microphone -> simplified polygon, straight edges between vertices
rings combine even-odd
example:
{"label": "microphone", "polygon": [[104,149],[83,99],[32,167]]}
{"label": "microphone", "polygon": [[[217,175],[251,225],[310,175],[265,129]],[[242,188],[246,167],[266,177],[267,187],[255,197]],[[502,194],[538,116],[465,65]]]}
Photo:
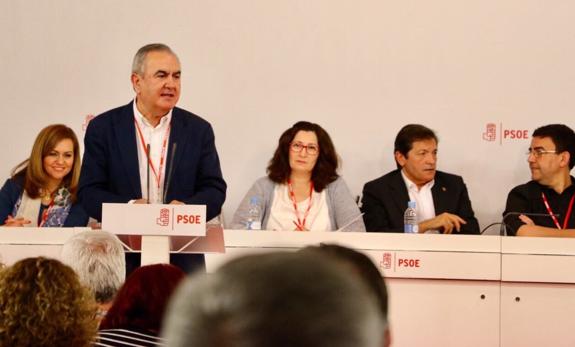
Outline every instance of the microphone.
{"label": "microphone", "polygon": [[484,228],[481,232],[482,235],[487,229],[488,229],[493,226],[498,225],[500,225],[500,236],[505,236],[507,233],[508,224],[505,222],[508,217],[513,216],[517,216],[524,215],[530,217],[549,217],[554,216],[559,218],[560,214],[538,213],[516,212],[511,211],[503,215],[501,222],[495,222],[490,224]]}
{"label": "microphone", "polygon": [[150,164],[151,160],[150,155],[151,155],[150,148],[150,144],[148,143],[146,149],[147,153],[147,184],[147,203],[150,204]]}
{"label": "microphone", "polygon": [[177,147],[177,143],[175,141],[172,146],[172,148],[170,158],[170,165],[169,165],[167,174],[165,180],[163,196],[162,200],[165,205],[167,203],[166,199],[168,190],[170,185],[174,163],[174,159]]}

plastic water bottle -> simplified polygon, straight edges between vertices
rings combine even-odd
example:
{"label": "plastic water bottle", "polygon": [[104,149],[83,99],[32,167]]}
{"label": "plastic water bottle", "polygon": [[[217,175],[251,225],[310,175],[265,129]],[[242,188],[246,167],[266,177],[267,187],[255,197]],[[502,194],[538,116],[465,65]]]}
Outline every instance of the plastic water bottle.
{"label": "plastic water bottle", "polygon": [[404,232],[407,233],[418,233],[418,227],[416,207],[416,202],[414,201],[409,201],[408,206],[404,213]]}
{"label": "plastic water bottle", "polygon": [[261,230],[261,208],[260,210],[259,200],[257,196],[251,197],[248,211],[247,230]]}

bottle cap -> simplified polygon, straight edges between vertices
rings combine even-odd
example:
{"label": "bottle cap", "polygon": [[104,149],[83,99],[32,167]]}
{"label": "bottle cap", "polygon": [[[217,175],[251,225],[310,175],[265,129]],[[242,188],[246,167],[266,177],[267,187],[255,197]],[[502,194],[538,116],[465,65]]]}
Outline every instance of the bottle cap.
{"label": "bottle cap", "polygon": [[408,201],[408,208],[412,208],[415,209],[416,207],[416,201]]}
{"label": "bottle cap", "polygon": [[258,196],[252,196],[250,200],[250,204],[257,205],[259,203],[259,199]]}

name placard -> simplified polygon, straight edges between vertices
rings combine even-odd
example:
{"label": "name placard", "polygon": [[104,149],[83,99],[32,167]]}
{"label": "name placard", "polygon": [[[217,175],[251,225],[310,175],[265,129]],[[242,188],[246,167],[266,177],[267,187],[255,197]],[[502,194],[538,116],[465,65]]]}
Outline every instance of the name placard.
{"label": "name placard", "polygon": [[177,236],[206,236],[206,205],[180,205],[158,204],[132,204],[104,203],[102,213],[102,229],[116,234],[129,235],[154,235]]}

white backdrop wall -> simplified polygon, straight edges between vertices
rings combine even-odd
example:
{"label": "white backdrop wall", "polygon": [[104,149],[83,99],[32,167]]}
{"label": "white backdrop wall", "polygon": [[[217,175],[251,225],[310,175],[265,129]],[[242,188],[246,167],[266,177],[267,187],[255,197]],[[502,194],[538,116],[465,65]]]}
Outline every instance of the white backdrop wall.
{"label": "white backdrop wall", "polygon": [[[464,176],[481,227],[499,219],[509,189],[529,179],[525,154],[532,129],[542,124],[558,122],[574,126],[575,97],[575,27],[573,23],[575,2],[531,0],[342,1],[328,0],[175,1],[149,1],[1,0],[0,5],[0,67],[3,77],[0,87],[0,145],[4,148],[0,171],[7,178],[12,167],[28,155],[35,135],[44,125],[60,122],[68,124],[83,138],[85,118],[129,102],[133,95],[129,81],[131,59],[138,47],[151,42],[166,42],[178,53],[183,67],[181,107],[201,115],[213,124],[225,179],[229,186],[224,211],[228,221],[251,183],[263,174],[281,132],[300,119],[320,123],[331,135],[343,162],[340,170],[354,194],[360,195],[363,184],[395,167],[392,154],[394,136],[405,123],[418,122],[435,129],[440,138],[439,169]],[[527,131],[527,138],[511,138],[509,130]],[[489,122],[495,126],[492,138],[485,133]]]}

